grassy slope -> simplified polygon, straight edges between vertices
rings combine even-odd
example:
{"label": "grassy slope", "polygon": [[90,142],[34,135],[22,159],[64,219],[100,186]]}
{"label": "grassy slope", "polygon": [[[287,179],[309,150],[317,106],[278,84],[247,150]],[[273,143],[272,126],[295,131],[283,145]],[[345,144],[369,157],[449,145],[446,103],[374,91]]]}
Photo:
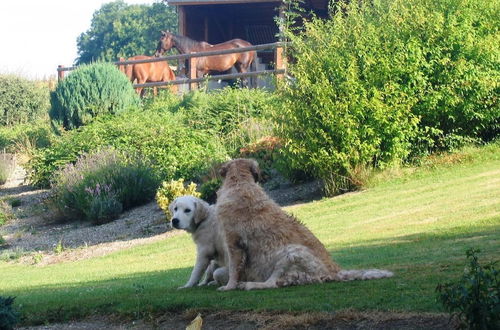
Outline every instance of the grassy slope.
{"label": "grassy slope", "polygon": [[198,288],[179,291],[175,289],[188,279],[195,255],[194,246],[187,234],[181,233],[165,241],[137,247],[96,259],[40,267],[0,262],[0,295],[15,295],[28,323],[65,319],[95,313],[120,313],[139,316],[168,309],[201,308],[224,309],[331,310],[350,308],[366,310],[441,311],[434,294],[436,284],[458,276],[463,268],[465,251],[469,246],[481,247],[480,262],[498,258],[500,247],[500,144],[469,150],[457,156],[439,158],[424,167],[396,178],[381,178],[378,183],[366,191],[291,207],[287,209],[301,219],[324,243],[336,261],[346,268],[385,268],[395,271],[396,277],[389,279],[312,285],[263,291],[219,293],[213,288]]}

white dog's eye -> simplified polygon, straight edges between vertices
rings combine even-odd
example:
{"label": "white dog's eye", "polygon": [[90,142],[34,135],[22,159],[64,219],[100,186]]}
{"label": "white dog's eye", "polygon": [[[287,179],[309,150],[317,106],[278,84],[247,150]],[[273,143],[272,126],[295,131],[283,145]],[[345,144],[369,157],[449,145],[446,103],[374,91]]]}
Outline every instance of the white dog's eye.
{"label": "white dog's eye", "polygon": [[191,212],[191,209],[188,208],[187,210],[186,208],[184,212],[187,213]]}
{"label": "white dog's eye", "polygon": [[175,206],[174,211],[177,211],[177,207],[176,208]]}

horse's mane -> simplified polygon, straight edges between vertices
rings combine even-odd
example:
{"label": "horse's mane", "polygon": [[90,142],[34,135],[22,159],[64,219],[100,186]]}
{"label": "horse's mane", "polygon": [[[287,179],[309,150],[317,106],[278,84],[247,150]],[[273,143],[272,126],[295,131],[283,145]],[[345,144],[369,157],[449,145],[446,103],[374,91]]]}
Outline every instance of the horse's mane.
{"label": "horse's mane", "polygon": [[176,47],[180,50],[179,48],[186,49],[186,50],[194,48],[198,48],[202,47],[202,42],[196,41],[188,37],[175,34],[172,33],[173,39],[176,43]]}

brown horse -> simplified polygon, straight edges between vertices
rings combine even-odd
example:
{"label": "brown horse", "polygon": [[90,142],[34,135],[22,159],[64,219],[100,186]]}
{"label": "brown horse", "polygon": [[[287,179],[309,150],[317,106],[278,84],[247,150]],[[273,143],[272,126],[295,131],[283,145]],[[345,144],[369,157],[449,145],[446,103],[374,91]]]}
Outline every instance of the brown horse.
{"label": "brown horse", "polygon": [[[160,56],[166,51],[172,48],[176,48],[181,54],[188,54],[193,52],[210,51],[214,51],[245,47],[249,47],[253,44],[241,39],[234,39],[218,44],[212,45],[206,42],[201,42],[193,40],[187,37],[174,34],[170,32],[161,31],[162,35],[159,41],[155,55]],[[256,55],[256,51],[247,51],[247,52],[208,56],[197,58],[196,64],[197,76],[199,78],[212,71],[221,72],[229,71],[233,66],[241,73],[247,72]]]}
{"label": "brown horse", "polygon": [[[148,82],[163,82],[175,80],[175,76],[173,72],[166,61],[159,62],[155,62],[131,64],[119,65],[119,70],[127,75],[131,82],[137,81],[137,84],[142,84]],[[128,60],[136,60],[151,59],[155,57],[141,55],[128,58]],[[136,92],[142,97],[144,96],[145,90],[141,87],[136,88]],[[168,87],[172,93],[177,93],[177,85],[169,85]],[[157,95],[157,90],[155,86],[153,90],[154,95]],[[125,60],[123,57],[118,60],[121,62]]]}

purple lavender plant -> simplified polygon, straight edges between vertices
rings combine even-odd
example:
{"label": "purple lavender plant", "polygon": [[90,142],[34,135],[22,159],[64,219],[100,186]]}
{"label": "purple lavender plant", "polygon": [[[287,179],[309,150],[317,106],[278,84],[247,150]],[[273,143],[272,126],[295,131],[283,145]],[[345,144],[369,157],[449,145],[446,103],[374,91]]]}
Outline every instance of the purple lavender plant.
{"label": "purple lavender plant", "polygon": [[133,157],[110,148],[92,154],[81,156],[75,164],[69,164],[60,170],[52,185],[53,203],[63,216],[67,218],[83,218],[98,224],[110,221],[116,218],[122,211],[153,199],[159,182],[150,167],[138,157]]}

